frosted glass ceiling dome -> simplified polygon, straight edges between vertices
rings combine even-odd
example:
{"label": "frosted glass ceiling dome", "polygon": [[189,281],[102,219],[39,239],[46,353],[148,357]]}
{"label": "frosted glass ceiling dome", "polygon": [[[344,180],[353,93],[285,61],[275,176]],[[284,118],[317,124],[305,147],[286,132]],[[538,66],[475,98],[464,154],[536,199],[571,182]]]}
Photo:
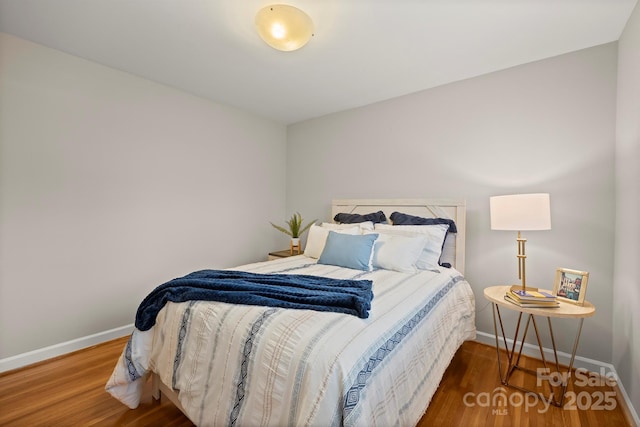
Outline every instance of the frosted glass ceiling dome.
{"label": "frosted glass ceiling dome", "polygon": [[313,35],[313,23],[311,19],[304,11],[292,6],[281,4],[274,4],[263,8],[256,14],[255,24],[261,38],[269,45],[277,50],[286,51],[291,51],[296,50],[304,46],[310,39]]}

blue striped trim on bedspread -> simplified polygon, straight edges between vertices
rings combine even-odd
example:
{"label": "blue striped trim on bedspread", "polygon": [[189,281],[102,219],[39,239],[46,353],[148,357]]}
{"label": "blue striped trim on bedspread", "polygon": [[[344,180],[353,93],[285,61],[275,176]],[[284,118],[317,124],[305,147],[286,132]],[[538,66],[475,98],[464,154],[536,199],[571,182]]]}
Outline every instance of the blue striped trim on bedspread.
{"label": "blue striped trim on bedspread", "polygon": [[262,327],[266,319],[275,313],[278,309],[272,308],[265,311],[254,323],[248,336],[245,341],[241,364],[240,367],[240,377],[238,381],[236,392],[236,401],[231,412],[229,422],[229,426],[235,426],[239,415],[245,394],[245,390],[248,371],[248,365],[250,360],[253,347],[253,343],[256,336]]}
{"label": "blue striped trim on bedspread", "polygon": [[182,360],[182,355],[189,324],[191,319],[192,308],[195,302],[196,301],[190,301],[187,306],[186,310],[184,311],[178,333],[178,341],[177,343],[176,354],[174,358],[174,363],[172,381],[172,388],[175,389],[177,388],[177,375],[180,364]]}
{"label": "blue striped trim on bedspread", "polygon": [[362,367],[355,377],[354,383],[350,386],[344,397],[343,419],[346,419],[359,403],[361,394],[366,386],[367,381],[373,372],[380,364],[420,322],[424,320],[431,311],[438,303],[453,287],[457,283],[465,279],[461,276],[454,277],[442,288],[413,316],[376,350],[370,356],[364,367]]}
{"label": "blue striped trim on bedspread", "polygon": [[126,345],[123,359],[129,376],[130,382],[133,382],[142,377],[142,375],[136,368],[132,356],[132,337],[130,337]]}

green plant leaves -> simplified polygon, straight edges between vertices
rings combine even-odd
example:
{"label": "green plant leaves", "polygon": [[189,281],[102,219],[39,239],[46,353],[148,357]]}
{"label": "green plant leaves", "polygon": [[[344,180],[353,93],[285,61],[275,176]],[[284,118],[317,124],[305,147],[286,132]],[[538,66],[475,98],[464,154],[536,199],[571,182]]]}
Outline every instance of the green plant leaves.
{"label": "green plant leaves", "polygon": [[271,225],[278,230],[294,238],[298,238],[312,226],[317,220],[312,221],[303,227],[303,219],[300,213],[296,211],[289,220],[286,221],[288,228],[283,227],[275,224],[271,222]]}

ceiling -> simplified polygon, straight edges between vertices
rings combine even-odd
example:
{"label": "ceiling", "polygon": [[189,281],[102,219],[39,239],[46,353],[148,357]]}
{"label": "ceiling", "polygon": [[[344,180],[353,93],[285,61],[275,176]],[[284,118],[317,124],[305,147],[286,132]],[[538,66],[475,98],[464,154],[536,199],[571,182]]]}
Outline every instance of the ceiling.
{"label": "ceiling", "polygon": [[254,28],[255,13],[263,6],[284,1],[252,0],[0,0],[0,30],[44,45],[278,121],[288,124],[364,105],[518,65],[617,40],[638,0],[290,0],[285,3],[304,9],[314,20],[316,34],[305,47],[292,53],[273,50],[259,38]]}

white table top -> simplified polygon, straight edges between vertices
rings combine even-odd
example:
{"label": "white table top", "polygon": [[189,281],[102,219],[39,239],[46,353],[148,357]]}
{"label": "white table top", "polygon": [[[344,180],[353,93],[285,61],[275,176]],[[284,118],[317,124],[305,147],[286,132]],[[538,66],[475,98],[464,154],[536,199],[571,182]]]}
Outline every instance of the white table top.
{"label": "white table top", "polygon": [[[531,308],[521,307],[504,299],[504,296],[511,286],[494,286],[483,289],[485,298],[491,302],[515,311],[536,315],[548,317],[569,318],[582,318],[592,316],[595,312],[595,306],[586,300],[582,306],[559,300],[559,306],[554,308]],[[547,293],[552,291],[545,290]]]}

